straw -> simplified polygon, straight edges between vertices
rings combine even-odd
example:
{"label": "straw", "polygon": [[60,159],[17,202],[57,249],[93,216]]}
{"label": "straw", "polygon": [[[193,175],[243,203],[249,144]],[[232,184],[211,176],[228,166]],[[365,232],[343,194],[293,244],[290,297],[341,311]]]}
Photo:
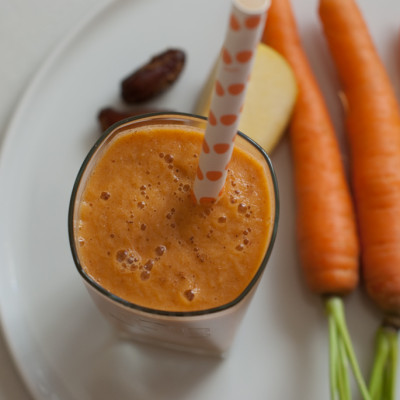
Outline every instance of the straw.
{"label": "straw", "polygon": [[263,31],[269,0],[233,0],[228,27],[218,64],[214,90],[211,102],[210,109],[196,176],[193,188],[193,194],[197,203],[204,204],[213,203],[218,200],[225,184],[228,166],[232,153],[239,122],[256,50]]}

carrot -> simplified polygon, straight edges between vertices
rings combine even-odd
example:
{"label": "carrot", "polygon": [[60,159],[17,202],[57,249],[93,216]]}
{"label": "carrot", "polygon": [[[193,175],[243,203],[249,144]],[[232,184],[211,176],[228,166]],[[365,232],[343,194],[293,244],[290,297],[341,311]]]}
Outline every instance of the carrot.
{"label": "carrot", "polygon": [[358,280],[358,243],[353,206],[334,129],[322,95],[302,47],[289,0],[273,1],[269,9],[263,41],[283,55],[291,65],[297,80],[299,92],[290,123],[289,130],[294,168],[294,177],[297,205],[297,232],[301,262],[307,283],[312,291],[321,294],[346,294],[356,287]]}
{"label": "carrot", "polygon": [[[294,170],[294,178],[297,206],[296,226],[300,261],[307,285],[313,292],[324,296],[329,317],[331,372],[331,397],[336,399],[336,392],[344,399],[350,398],[349,387],[345,370],[346,361],[345,356],[349,357],[358,382],[365,399],[369,397],[356,360],[346,325],[344,316],[342,296],[350,292],[357,286],[359,270],[359,248],[354,209],[336,136],[325,102],[302,46],[295,19],[289,0],[272,0],[262,40],[283,55],[291,65],[297,80],[299,91],[298,96],[289,127],[289,131]],[[347,354],[340,349],[345,346]]]}
{"label": "carrot", "polygon": [[[391,343],[391,350],[388,352],[378,345],[370,387],[373,398],[383,398],[387,400],[394,398],[394,377],[396,365],[397,340],[393,340],[393,334],[400,329],[400,116],[397,100],[388,75],[375,47],[362,14],[354,0],[320,0],[319,13],[328,45],[347,99],[346,127],[351,157],[351,173],[361,244],[362,271],[367,293],[383,312],[385,316],[384,322],[378,332],[378,343],[385,346]],[[392,376],[388,380],[382,376],[383,369]],[[382,351],[387,353],[387,363],[382,361]],[[386,391],[379,397],[378,393],[382,390]],[[377,368],[378,364],[384,365],[381,369]],[[384,382],[391,382],[388,388]]]}

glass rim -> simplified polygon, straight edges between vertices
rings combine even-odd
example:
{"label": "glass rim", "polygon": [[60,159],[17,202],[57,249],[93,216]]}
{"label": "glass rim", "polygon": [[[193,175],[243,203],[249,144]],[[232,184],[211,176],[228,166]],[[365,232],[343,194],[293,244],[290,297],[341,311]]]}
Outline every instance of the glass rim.
{"label": "glass rim", "polygon": [[156,309],[139,305],[126,300],[112,293],[103,287],[87,274],[81,264],[79,259],[75,237],[74,220],[74,216],[76,201],[76,197],[82,177],[88,165],[98,149],[116,129],[137,120],[151,120],[159,118],[167,119],[177,117],[186,118],[203,122],[208,121],[206,117],[190,113],[176,112],[155,112],[126,118],[115,123],[105,130],[89,151],[82,164],[75,179],[69,203],[68,218],[68,232],[70,247],[76,268],[85,282],[97,292],[112,301],[130,309],[148,314],[160,316],[183,317],[192,317],[213,314],[230,309],[242,301],[255,286],[265,269],[271,254],[277,234],[279,215],[279,195],[277,178],[270,158],[264,149],[255,141],[240,131],[236,132],[240,137],[252,145],[262,156],[268,167],[274,190],[272,198],[274,202],[273,225],[269,242],[262,261],[253,277],[244,290],[234,299],[229,302],[219,306],[200,310],[188,311],[173,311]]}

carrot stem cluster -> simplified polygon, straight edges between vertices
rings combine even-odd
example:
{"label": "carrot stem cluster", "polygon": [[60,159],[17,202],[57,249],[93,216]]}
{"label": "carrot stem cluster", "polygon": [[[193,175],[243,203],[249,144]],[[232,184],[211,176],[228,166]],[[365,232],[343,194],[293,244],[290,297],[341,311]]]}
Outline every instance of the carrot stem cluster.
{"label": "carrot stem cluster", "polygon": [[375,355],[369,386],[369,391],[371,396],[371,400],[395,400],[397,363],[398,355],[398,331],[392,327],[382,326],[377,330],[376,340]]}
{"label": "carrot stem cluster", "polygon": [[372,400],[360,369],[354,350],[347,326],[342,298],[334,296],[326,299],[326,308],[328,316],[329,325],[330,373],[330,384],[331,400],[351,400],[351,394],[349,374],[350,367],[353,372],[358,387],[364,400]]}

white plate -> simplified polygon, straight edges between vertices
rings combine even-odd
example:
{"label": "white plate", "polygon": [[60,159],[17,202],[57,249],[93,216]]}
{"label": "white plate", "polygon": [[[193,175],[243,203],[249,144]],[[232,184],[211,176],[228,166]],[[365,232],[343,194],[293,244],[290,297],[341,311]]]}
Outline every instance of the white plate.
{"label": "white plate", "polygon": [[[305,289],[297,261],[294,233],[294,208],[290,156],[285,140],[272,156],[277,171],[281,200],[281,218],[277,242],[270,263],[229,356],[224,360],[180,354],[148,347],[118,342],[94,307],[77,274],[70,254],[67,233],[67,212],[70,193],[76,174],[85,154],[99,134],[96,115],[101,106],[118,103],[119,80],[152,55],[169,47],[180,47],[188,52],[188,62],[182,77],[172,89],[155,104],[187,112],[192,111],[196,97],[219,50],[224,35],[230,0],[168,0],[144,0],[112,2],[103,0],[102,4],[110,3],[67,39],[45,64],[26,93],[10,125],[2,153],[0,175],[1,188],[0,233],[0,303],[5,336],[23,378],[35,399],[91,399],[238,399],[328,399],[328,356],[327,325],[321,301]],[[316,0],[293,1],[307,50],[328,101],[336,126],[341,134],[342,117],[337,95],[337,83],[316,16]],[[398,19],[400,4],[397,0],[359,0],[397,90],[400,74],[397,57]],[[348,322],[364,373],[371,363],[373,334],[379,323],[379,314],[359,290],[347,299]]]}

